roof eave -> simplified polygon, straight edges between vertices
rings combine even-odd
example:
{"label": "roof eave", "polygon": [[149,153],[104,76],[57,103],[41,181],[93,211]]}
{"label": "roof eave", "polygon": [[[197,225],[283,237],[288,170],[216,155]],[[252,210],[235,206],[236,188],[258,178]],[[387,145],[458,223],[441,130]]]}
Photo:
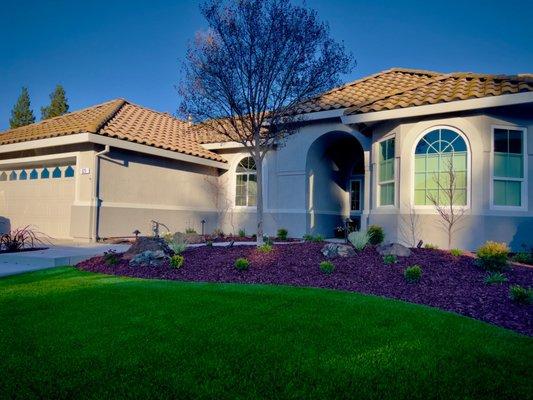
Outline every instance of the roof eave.
{"label": "roof eave", "polygon": [[480,109],[522,104],[533,103],[533,92],[519,93],[471,99],[418,106],[407,107],[403,108],[348,115],[344,115],[340,118],[344,124],[348,124],[367,123],[395,119],[414,117],[428,115]]}
{"label": "roof eave", "polygon": [[113,147],[166,158],[201,165],[227,170],[229,167],[227,163],[219,161],[196,156],[137,143],[92,133],[85,132],[81,133],[54,137],[50,138],[27,141],[2,145],[0,147],[0,153],[7,153],[29,149],[42,148],[61,146],[74,144],[91,143],[106,145]]}

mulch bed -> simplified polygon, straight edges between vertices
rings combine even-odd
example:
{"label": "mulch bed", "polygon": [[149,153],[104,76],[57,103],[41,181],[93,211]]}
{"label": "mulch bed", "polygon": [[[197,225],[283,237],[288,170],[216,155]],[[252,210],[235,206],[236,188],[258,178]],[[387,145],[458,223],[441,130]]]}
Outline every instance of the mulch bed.
{"label": "mulch bed", "polygon": [[[455,257],[444,251],[428,249],[414,249],[411,257],[401,258],[397,264],[383,265],[382,258],[373,247],[369,247],[355,257],[334,259],[335,271],[330,275],[324,274],[317,265],[325,259],[321,253],[322,243],[297,243],[289,245],[275,245],[271,253],[261,253],[253,246],[215,247],[203,247],[188,249],[184,252],[185,264],[180,270],[172,269],[167,262],[157,267],[130,267],[123,259],[115,266],[107,266],[99,256],[78,264],[78,268],[89,271],[133,277],[193,281],[276,284],[337,289],[383,296],[436,307],[468,316],[533,336],[533,306],[515,304],[508,297],[509,286],[515,284],[527,287],[533,286],[533,268],[514,266],[506,272],[508,282],[487,286],[483,281],[486,273],[474,264],[474,260],[468,256]],[[420,283],[411,284],[404,281],[403,272],[406,266],[419,264],[424,269]],[[233,267],[234,260],[243,256],[251,262],[249,270],[240,272]]]}

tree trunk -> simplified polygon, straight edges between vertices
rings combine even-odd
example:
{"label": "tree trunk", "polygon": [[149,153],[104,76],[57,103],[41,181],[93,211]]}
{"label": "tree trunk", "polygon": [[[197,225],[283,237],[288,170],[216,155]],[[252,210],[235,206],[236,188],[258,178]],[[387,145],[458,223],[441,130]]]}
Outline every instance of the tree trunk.
{"label": "tree trunk", "polygon": [[257,192],[256,208],[257,208],[256,214],[257,224],[257,244],[259,245],[263,244],[264,240],[263,233],[263,196],[263,184],[262,186],[263,178],[263,174],[262,157],[254,157],[256,165]]}

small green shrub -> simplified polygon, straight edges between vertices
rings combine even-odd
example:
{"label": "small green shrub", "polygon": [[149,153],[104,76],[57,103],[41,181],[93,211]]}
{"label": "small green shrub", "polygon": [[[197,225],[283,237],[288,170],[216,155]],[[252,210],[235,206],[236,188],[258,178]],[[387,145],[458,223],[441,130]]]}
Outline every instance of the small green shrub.
{"label": "small green shrub", "polygon": [[172,256],[170,260],[170,264],[174,269],[178,269],[182,267],[184,263],[184,257],[181,255],[177,254],[173,256]]}
{"label": "small green shrub", "polygon": [[266,244],[272,246],[274,244],[274,240],[272,238],[268,236],[264,236],[263,240],[264,244]]}
{"label": "small green shrub", "polygon": [[463,255],[463,251],[460,249],[454,248],[456,249],[451,249],[450,251],[451,255],[455,256],[456,257],[462,256]]}
{"label": "small green shrub", "polygon": [[488,271],[502,271],[506,266],[508,257],[509,249],[506,243],[500,243],[492,241],[488,241],[477,250],[476,254],[478,258],[477,262],[479,266]]}
{"label": "small green shrub", "polygon": [[414,265],[406,268],[404,272],[404,276],[405,280],[409,283],[416,283],[420,281],[422,274],[422,268],[418,265]]}
{"label": "small green shrub", "polygon": [[484,279],[484,283],[489,285],[492,284],[504,283],[504,282],[508,281],[507,277],[502,273],[498,272],[493,272],[488,274],[487,274],[485,278]]}
{"label": "small green shrub", "polygon": [[212,240],[208,240],[207,242],[206,240],[206,246],[209,247],[213,247],[213,242]]}
{"label": "small green shrub", "polygon": [[170,232],[165,232],[162,236],[163,240],[168,244],[170,244],[173,240],[173,234]]}
{"label": "small green shrub", "polygon": [[250,262],[245,258],[239,258],[235,261],[234,265],[236,269],[243,271],[248,269],[250,264]]}
{"label": "small green shrub", "polygon": [[519,285],[512,285],[509,289],[509,296],[512,301],[521,304],[533,304],[533,289],[529,288],[525,288]]}
{"label": "small green shrub", "polygon": [[394,264],[398,262],[396,256],[392,254],[388,254],[388,255],[383,256],[383,260],[384,264],[389,265]]}
{"label": "small green shrub", "polygon": [[319,265],[321,271],[328,275],[332,274],[335,268],[334,264],[332,262],[328,261],[322,261]]}
{"label": "small green shrub", "polygon": [[512,260],[519,263],[528,264],[533,264],[533,255],[530,253],[526,252],[522,251],[524,252],[519,252],[515,254],[512,258]]}
{"label": "small green shrub", "polygon": [[104,252],[104,261],[106,265],[110,266],[114,266],[118,264],[118,257],[116,253],[116,251],[111,249],[110,251]]}
{"label": "small green shrub", "polygon": [[279,238],[281,240],[286,240],[288,236],[288,230],[284,228],[281,228],[277,230],[277,238]]}
{"label": "small green shrub", "polygon": [[369,243],[373,245],[377,245],[381,244],[384,240],[385,236],[383,228],[377,225],[370,225],[368,228],[367,232],[369,237]]}
{"label": "small green shrub", "polygon": [[244,229],[240,229],[238,232],[238,236],[241,237],[245,237],[246,235],[246,233]]}
{"label": "small green shrub", "polygon": [[430,243],[426,243],[424,246],[425,249],[439,249],[438,245]]}
{"label": "small green shrub", "polygon": [[177,254],[181,254],[186,248],[187,247],[187,243],[184,242],[180,242],[174,241],[169,243],[169,246],[174,253]]}
{"label": "small green shrub", "polygon": [[309,234],[307,234],[303,236],[304,241],[311,242],[319,243],[324,241],[324,237],[323,236],[319,234],[314,236]]}
{"label": "small green shrub", "polygon": [[355,232],[351,232],[348,236],[348,239],[353,246],[354,246],[357,251],[362,251],[367,245],[369,241],[369,236],[366,232],[358,231],[353,231]]}
{"label": "small green shrub", "polygon": [[185,233],[188,234],[197,234],[196,230],[193,228],[186,228]]}
{"label": "small green shrub", "polygon": [[264,244],[257,247],[258,251],[259,251],[262,253],[270,253],[273,249],[272,245],[268,243],[264,243]]}

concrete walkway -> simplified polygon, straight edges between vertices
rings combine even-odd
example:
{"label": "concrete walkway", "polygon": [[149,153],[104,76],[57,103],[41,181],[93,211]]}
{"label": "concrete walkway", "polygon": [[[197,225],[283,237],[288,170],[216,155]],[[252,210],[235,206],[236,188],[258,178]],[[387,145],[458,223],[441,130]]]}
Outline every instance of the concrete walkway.
{"label": "concrete walkway", "polygon": [[46,250],[29,251],[13,253],[6,253],[0,254],[0,277],[59,266],[72,265],[105,252],[112,249],[118,252],[125,252],[129,247],[129,245],[105,244],[77,244],[74,243],[66,245],[50,245]]}

